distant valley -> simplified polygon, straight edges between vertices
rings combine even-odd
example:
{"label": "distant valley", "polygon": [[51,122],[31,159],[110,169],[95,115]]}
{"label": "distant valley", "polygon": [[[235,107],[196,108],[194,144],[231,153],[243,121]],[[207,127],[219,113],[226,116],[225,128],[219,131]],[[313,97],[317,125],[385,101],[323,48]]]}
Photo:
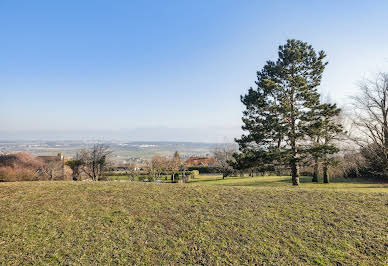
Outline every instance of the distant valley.
{"label": "distant valley", "polygon": [[[104,144],[108,146],[112,151],[112,160],[115,162],[120,163],[132,158],[138,158],[149,159],[154,155],[172,156],[175,151],[179,152],[183,159],[193,156],[209,156],[216,147],[220,145],[215,143],[180,142],[143,142],[137,141],[133,142],[115,141],[105,141]],[[0,153],[23,152],[28,152],[37,155],[54,155],[61,152],[67,157],[71,157],[78,151],[84,148],[88,148],[98,142],[94,141],[40,141],[35,140],[31,141],[0,141]]]}

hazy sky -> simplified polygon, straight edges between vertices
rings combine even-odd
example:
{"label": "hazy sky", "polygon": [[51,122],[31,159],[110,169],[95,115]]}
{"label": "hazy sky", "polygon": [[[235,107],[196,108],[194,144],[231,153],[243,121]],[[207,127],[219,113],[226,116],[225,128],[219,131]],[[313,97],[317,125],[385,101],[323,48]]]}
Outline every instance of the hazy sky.
{"label": "hazy sky", "polygon": [[239,134],[242,106],[238,97],[254,84],[256,73],[268,59],[276,59],[278,46],[285,43],[288,38],[300,39],[327,53],[329,64],[324,74],[322,90],[338,103],[345,104],[348,96],[357,93],[357,81],[378,71],[388,71],[388,1],[216,1],[38,1],[0,1],[0,138],[78,138],[95,137],[134,140],[163,140],[220,141],[233,138]]}

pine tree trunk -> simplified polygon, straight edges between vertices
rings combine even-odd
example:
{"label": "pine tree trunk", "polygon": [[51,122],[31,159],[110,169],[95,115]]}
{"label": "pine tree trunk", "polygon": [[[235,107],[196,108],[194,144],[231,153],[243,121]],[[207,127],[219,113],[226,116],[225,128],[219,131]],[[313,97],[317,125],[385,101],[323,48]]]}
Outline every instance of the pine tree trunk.
{"label": "pine tree trunk", "polygon": [[324,181],[322,182],[326,183],[329,183],[328,166],[328,163],[326,159],[325,159],[323,167],[323,177]]}
{"label": "pine tree trunk", "polygon": [[297,153],[296,132],[296,124],[294,100],[294,94],[295,92],[293,87],[290,101],[291,113],[291,125],[290,123],[291,131],[290,139],[291,143],[291,149],[292,155],[291,162],[292,180],[292,184],[298,186],[299,184],[299,169],[297,163]]}
{"label": "pine tree trunk", "polygon": [[[292,140],[291,141],[292,157],[290,161],[291,168],[292,184],[297,186],[300,184],[299,179],[299,167],[297,163],[297,152],[296,141],[294,137],[290,139]],[[295,131],[294,126],[291,127],[294,129],[292,129],[293,133]],[[295,132],[291,135],[295,136]]]}
{"label": "pine tree trunk", "polygon": [[299,168],[295,160],[292,160],[291,163],[291,170],[292,180],[292,184],[298,186],[300,184],[299,175]]}
{"label": "pine tree trunk", "polygon": [[319,164],[317,155],[316,157],[315,155],[314,160],[314,170],[312,182],[318,182],[319,165]]}

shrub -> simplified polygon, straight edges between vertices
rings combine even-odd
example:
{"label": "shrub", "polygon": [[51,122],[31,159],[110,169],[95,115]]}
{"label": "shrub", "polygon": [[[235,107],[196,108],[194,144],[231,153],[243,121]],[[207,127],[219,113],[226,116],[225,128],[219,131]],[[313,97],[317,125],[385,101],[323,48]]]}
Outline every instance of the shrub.
{"label": "shrub", "polygon": [[43,166],[43,162],[35,156],[29,153],[19,152],[21,153],[8,154],[0,155],[0,180],[5,181],[32,181],[39,180],[40,176],[38,175],[37,170]]}
{"label": "shrub", "polygon": [[309,171],[308,171],[304,170],[306,171],[301,171],[300,174],[300,176],[308,176],[312,177],[313,176],[313,172]]}
{"label": "shrub", "polygon": [[196,170],[201,174],[215,174],[223,172],[221,171],[223,170],[219,167],[213,166],[192,166],[187,168],[189,169],[187,170],[191,171]]}
{"label": "shrub", "polygon": [[199,170],[192,170],[191,173],[193,177],[195,177],[199,175]]}
{"label": "shrub", "polygon": [[0,155],[0,167],[5,167],[29,169],[35,169],[35,170],[41,167],[43,163],[40,159],[33,155],[28,153],[23,152],[19,152],[19,153]]}
{"label": "shrub", "polygon": [[0,180],[3,181],[35,181],[39,180],[39,175],[34,170],[26,168],[15,168],[7,166],[5,167],[0,167]]}

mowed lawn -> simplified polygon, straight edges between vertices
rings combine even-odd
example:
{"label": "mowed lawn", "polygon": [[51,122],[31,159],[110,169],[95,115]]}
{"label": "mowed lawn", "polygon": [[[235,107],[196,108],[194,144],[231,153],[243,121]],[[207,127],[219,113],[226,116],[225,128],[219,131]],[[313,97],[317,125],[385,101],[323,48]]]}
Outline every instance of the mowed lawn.
{"label": "mowed lawn", "polygon": [[[325,188],[315,189],[304,183],[300,188],[295,188],[277,177],[259,177],[251,179],[208,180],[215,177],[199,177],[189,184],[165,184],[130,182],[38,182],[0,183],[0,264],[136,264],[216,264],[349,264],[385,265],[388,261],[388,193],[383,184],[360,184],[361,193],[351,189],[347,191],[331,189],[330,184]],[[212,182],[217,182],[222,185],[207,186]],[[319,188],[325,184],[314,185]]]}
{"label": "mowed lawn", "polygon": [[319,183],[311,183],[312,177],[300,177],[301,186],[297,187],[293,187],[291,183],[291,177],[287,176],[266,176],[244,177],[228,177],[223,180],[221,175],[201,175],[189,181],[191,184],[204,185],[212,185],[235,186],[254,187],[281,188],[306,189],[310,190],[313,189],[335,191],[367,192],[388,192],[388,182],[378,182],[371,180],[347,178],[335,178],[331,179],[329,184],[323,184],[322,178]]}

